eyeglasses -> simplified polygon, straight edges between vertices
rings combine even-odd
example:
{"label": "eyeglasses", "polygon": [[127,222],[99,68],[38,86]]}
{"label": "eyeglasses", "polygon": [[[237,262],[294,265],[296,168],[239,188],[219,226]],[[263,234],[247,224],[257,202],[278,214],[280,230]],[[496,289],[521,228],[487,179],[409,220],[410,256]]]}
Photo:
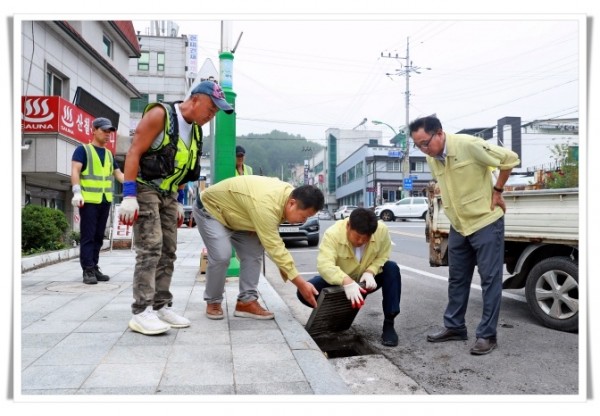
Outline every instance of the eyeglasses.
{"label": "eyeglasses", "polygon": [[436,134],[436,132],[434,132],[430,137],[429,139],[419,144],[415,143],[413,145],[414,148],[422,148],[420,149],[428,148],[429,145],[433,138]]}

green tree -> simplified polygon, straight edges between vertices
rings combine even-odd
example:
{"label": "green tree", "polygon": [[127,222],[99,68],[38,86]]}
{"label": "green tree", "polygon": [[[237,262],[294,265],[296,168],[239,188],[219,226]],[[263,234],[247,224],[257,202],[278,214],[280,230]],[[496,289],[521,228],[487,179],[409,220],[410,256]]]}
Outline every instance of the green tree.
{"label": "green tree", "polygon": [[22,254],[29,254],[37,252],[61,249],[65,247],[66,232],[69,226],[64,213],[62,211],[40,206],[29,204],[22,209],[22,239],[21,246]]}
{"label": "green tree", "polygon": [[[284,180],[288,180],[290,176],[290,165],[302,165],[305,159],[311,159],[324,147],[317,143],[309,141],[305,137],[276,130],[272,130],[271,132],[262,134],[254,133],[237,137],[236,144],[243,146],[246,151],[246,156],[245,163],[252,167],[255,175],[271,176],[281,178],[282,168],[283,172]],[[203,146],[203,153],[211,153],[213,145],[208,139]],[[303,149],[310,148],[310,152]]]}
{"label": "green tree", "polygon": [[557,165],[557,170],[555,171],[547,172],[545,181],[546,187],[551,189],[562,188],[573,188],[578,187],[578,176],[579,170],[577,154],[574,149],[568,142],[560,144],[556,144],[550,148],[550,150]]}

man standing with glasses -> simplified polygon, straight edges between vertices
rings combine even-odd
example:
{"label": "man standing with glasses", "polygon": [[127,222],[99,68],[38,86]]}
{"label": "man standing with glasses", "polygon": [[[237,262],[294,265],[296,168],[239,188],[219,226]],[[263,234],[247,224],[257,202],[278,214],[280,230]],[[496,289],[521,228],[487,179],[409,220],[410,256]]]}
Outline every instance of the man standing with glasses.
{"label": "man standing with glasses", "polygon": [[[427,161],[434,179],[438,181],[445,213],[451,224],[448,245],[449,276],[448,283],[448,303],[444,315],[444,330],[427,336],[428,342],[441,342],[467,339],[465,317],[473,274],[476,264],[480,275],[483,301],[482,318],[476,330],[476,341],[470,352],[474,355],[482,355],[490,352],[497,347],[497,326],[501,301],[504,254],[504,215],[506,208],[502,195],[504,185],[508,179],[512,170],[520,161],[516,152],[490,143],[480,138],[464,134],[449,134],[443,131],[441,123],[436,117],[429,116],[414,120],[409,126],[414,145],[427,155]],[[500,169],[495,182],[491,172]]]}

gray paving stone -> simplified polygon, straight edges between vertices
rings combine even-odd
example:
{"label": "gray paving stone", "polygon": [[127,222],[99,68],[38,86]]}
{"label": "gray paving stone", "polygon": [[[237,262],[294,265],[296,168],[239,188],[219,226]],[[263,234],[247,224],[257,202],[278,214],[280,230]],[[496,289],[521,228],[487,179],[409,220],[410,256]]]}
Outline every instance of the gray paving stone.
{"label": "gray paving stone", "polygon": [[194,346],[207,345],[231,345],[230,333],[226,330],[208,331],[193,331],[191,330],[187,331],[182,329],[178,331],[176,338],[176,343],[179,345],[190,345]]}
{"label": "gray paving stone", "polygon": [[277,344],[237,344],[232,347],[233,357],[234,362],[238,365],[241,366],[247,363],[260,362],[268,362],[295,359],[286,342]]}
{"label": "gray paving stone", "polygon": [[48,349],[52,348],[69,335],[69,333],[21,333],[21,345],[24,347],[42,347]]}
{"label": "gray paving stone", "polygon": [[161,391],[169,387],[185,387],[196,386],[219,385],[234,385],[233,371],[233,367],[231,363],[212,362],[192,363],[172,363],[168,362],[164,374],[159,386]]}
{"label": "gray paving stone", "polygon": [[34,362],[41,356],[49,350],[43,347],[32,347],[28,348],[26,347],[22,347],[20,352],[21,354],[21,370],[27,367]]}
{"label": "gray paving stone", "polygon": [[266,330],[244,330],[232,331],[231,334],[232,344],[260,344],[281,343],[285,342],[282,333],[277,329],[270,329]]}
{"label": "gray paving stone", "polygon": [[98,365],[90,376],[81,387],[86,389],[93,388],[107,388],[124,387],[128,388],[135,387],[151,387],[156,388],[158,385],[163,373],[164,367],[164,363],[120,364],[102,364]]}
{"label": "gray paving stone", "polygon": [[184,386],[161,386],[156,393],[158,395],[231,395],[237,394],[233,385],[230,384],[226,385],[206,385]]}
{"label": "gray paving stone", "polygon": [[309,384],[306,382],[280,383],[243,384],[236,384],[236,394],[249,395],[304,395],[313,393]]}
{"label": "gray paving stone", "polygon": [[75,389],[80,387],[83,383],[95,369],[95,365],[67,365],[69,366],[55,365],[44,366],[38,365],[32,365],[22,371],[21,376],[21,388],[23,392],[27,391],[31,394],[36,394],[34,390],[67,389]]}
{"label": "gray paving stone", "polygon": [[156,386],[136,386],[132,387],[126,386],[120,386],[116,387],[108,387],[86,388],[82,388],[76,391],[76,395],[109,395],[113,396],[134,395],[152,395],[156,393]]}
{"label": "gray paving stone", "polygon": [[197,346],[183,345],[173,345],[169,359],[169,363],[190,363],[190,362],[199,364],[212,362],[221,364],[227,366],[231,364],[232,360],[232,353],[230,345],[201,345]]}
{"label": "gray paving stone", "polygon": [[234,360],[234,371],[236,384],[257,384],[272,383],[295,382],[300,382],[306,380],[303,373],[295,360],[286,360],[276,361],[272,360],[268,362],[246,362],[236,363]]}
{"label": "gray paving stone", "polygon": [[108,364],[133,364],[156,363],[161,363],[165,364],[171,352],[172,346],[151,346],[143,345],[141,346],[114,346],[106,355],[103,360],[103,363]]}

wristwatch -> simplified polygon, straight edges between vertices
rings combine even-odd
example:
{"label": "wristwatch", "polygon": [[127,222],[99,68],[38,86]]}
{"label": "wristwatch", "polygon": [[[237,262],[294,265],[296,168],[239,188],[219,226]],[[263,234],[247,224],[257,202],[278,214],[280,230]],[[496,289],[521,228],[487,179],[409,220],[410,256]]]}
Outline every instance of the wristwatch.
{"label": "wristwatch", "polygon": [[499,188],[495,186],[493,186],[494,191],[499,192],[497,193],[502,193],[504,190],[504,188]]}

